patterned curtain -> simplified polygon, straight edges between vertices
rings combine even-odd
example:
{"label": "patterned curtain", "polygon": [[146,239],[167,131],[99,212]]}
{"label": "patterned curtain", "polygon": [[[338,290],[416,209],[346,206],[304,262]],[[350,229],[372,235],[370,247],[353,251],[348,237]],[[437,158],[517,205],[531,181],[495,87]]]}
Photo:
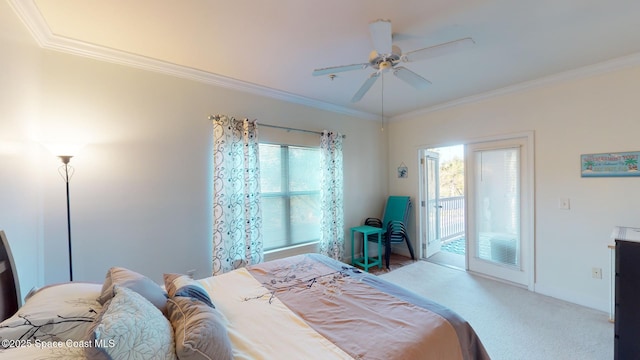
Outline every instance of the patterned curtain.
{"label": "patterned curtain", "polygon": [[343,157],[342,146],[343,138],[342,134],[329,132],[325,130],[321,137],[321,144],[320,148],[321,156],[321,169],[322,173],[321,186],[321,209],[322,213],[320,243],[320,253],[340,261],[344,258],[344,225],[343,202]]}
{"label": "patterned curtain", "polygon": [[223,115],[211,116],[214,121],[214,192],[213,275],[219,274],[248,265],[262,262],[264,258],[261,228],[262,218],[260,204],[258,141],[257,124],[247,119],[239,120]]}

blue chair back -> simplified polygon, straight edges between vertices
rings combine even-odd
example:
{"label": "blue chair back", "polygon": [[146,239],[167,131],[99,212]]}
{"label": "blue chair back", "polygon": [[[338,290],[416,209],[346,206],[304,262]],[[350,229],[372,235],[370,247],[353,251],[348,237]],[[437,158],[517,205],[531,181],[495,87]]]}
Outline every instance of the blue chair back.
{"label": "blue chair back", "polygon": [[384,227],[391,221],[402,221],[406,226],[408,219],[410,209],[411,205],[411,201],[409,196],[389,196],[383,215],[383,219],[382,223]]}

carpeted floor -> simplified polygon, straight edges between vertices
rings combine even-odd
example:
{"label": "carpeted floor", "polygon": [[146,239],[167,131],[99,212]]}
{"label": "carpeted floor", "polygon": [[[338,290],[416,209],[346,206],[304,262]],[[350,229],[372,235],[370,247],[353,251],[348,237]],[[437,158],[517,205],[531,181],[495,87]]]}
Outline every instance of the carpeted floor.
{"label": "carpeted floor", "polygon": [[399,285],[451,308],[467,320],[476,331],[492,359],[497,360],[556,360],[604,360],[613,358],[613,324],[608,321],[608,314],[531,292],[524,289],[473,275],[463,271],[423,261],[416,261],[397,268],[392,271],[380,274],[381,278]]}

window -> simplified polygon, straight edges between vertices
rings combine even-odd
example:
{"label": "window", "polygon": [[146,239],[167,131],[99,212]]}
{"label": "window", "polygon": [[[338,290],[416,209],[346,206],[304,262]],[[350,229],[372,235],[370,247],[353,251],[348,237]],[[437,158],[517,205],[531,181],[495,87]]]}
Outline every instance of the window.
{"label": "window", "polygon": [[318,241],[320,237],[320,185],[321,181],[320,164],[320,152],[318,148],[303,147],[277,144],[268,144],[260,143],[259,148],[260,174],[263,242],[265,251],[271,250]]}

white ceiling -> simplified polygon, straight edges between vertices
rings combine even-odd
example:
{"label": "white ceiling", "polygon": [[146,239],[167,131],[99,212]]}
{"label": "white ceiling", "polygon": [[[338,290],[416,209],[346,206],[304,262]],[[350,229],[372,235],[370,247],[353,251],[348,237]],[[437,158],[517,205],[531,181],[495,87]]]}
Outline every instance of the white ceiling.
{"label": "white ceiling", "polygon": [[[277,0],[267,1],[245,0],[224,1],[216,0],[8,0],[41,45],[45,47],[164,72],[362,117],[379,119],[384,102],[384,116],[390,118],[441,107],[446,105],[578,73],[592,73],[600,69],[640,63],[640,0],[543,0],[531,1],[497,0]],[[367,62],[372,46],[368,25],[372,20],[391,19],[395,43],[405,52],[465,37],[474,38],[475,45],[435,58],[405,64],[406,67],[430,80],[433,84],[425,90],[417,90],[389,74],[384,75],[384,82],[379,80],[359,103],[350,103],[353,95],[373,70],[369,68],[341,73],[333,80],[310,75],[315,68]]]}

